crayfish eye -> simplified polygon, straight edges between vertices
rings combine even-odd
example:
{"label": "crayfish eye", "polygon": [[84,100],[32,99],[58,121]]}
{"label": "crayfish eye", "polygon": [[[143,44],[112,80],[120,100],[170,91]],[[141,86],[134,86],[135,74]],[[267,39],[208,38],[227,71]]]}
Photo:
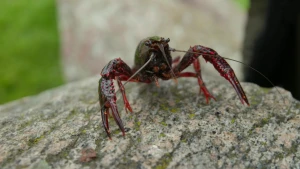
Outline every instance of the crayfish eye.
{"label": "crayfish eye", "polygon": [[166,40],[167,43],[171,41],[170,40],[168,37]]}
{"label": "crayfish eye", "polygon": [[150,46],[152,44],[151,41],[146,41],[145,44],[146,46]]}

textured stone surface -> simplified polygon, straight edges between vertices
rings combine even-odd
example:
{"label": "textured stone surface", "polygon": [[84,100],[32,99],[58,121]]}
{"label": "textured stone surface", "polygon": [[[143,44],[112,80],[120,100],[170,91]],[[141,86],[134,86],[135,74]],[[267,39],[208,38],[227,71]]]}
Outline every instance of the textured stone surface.
{"label": "textured stone surface", "polygon": [[[112,132],[112,142],[107,138],[101,123],[97,94],[98,76],[75,83],[71,83],[53,90],[46,91],[36,96],[29,97],[0,106],[0,168],[124,168],[255,168],[267,168],[271,167],[290,168],[300,167],[300,111],[300,102],[291,98],[290,93],[281,89],[262,89],[255,85],[247,83],[242,83],[251,105],[249,107],[241,104],[232,87],[227,83],[212,81],[207,81],[207,87],[218,100],[206,105],[204,96],[198,94],[198,87],[195,79],[179,79],[178,86],[172,81],[164,81],[160,83],[161,87],[136,83],[130,83],[126,85],[127,95],[133,109],[134,114],[126,114],[124,110],[122,100],[118,99],[118,106],[127,131],[125,139],[121,134],[112,118],[109,119]],[[97,157],[93,158],[93,149]]]}
{"label": "textured stone surface", "polygon": [[[139,41],[147,37],[156,35],[171,39],[170,43],[171,47],[183,50],[187,50],[190,46],[198,44],[210,47],[216,50],[222,56],[236,59],[241,61],[241,46],[244,27],[245,13],[240,10],[232,0],[184,0],[170,1],[154,0],[150,1],[130,0],[58,0],[58,9],[62,49],[64,72],[68,81],[76,80],[85,77],[99,73],[104,65],[108,63],[111,59],[120,57],[131,66],[133,65],[134,53]],[[217,76],[210,66],[203,71],[208,71]],[[234,69],[239,70],[241,65],[233,63]],[[173,56],[184,55],[181,53],[174,53]],[[241,71],[237,71],[239,77]]]}

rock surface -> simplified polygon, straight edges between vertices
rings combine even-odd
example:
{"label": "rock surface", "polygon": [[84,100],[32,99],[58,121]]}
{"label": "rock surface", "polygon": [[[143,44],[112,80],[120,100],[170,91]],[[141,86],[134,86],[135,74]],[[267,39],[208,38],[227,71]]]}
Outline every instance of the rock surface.
{"label": "rock surface", "polygon": [[173,81],[162,81],[160,89],[153,85],[130,83],[126,85],[127,95],[133,109],[134,114],[125,114],[123,103],[118,93],[118,106],[127,131],[124,139],[112,118],[109,119],[112,133],[112,140],[108,139],[102,127],[97,94],[98,77],[93,77],[79,82],[73,83],[7,104],[0,106],[0,168],[107,168],[255,168],[268,168],[272,167],[289,168],[295,168],[300,166],[300,114],[300,102],[291,98],[290,93],[282,89],[264,89],[250,83],[242,83],[251,105],[249,106],[242,105],[230,84],[213,81],[206,82],[208,88],[217,99],[206,105],[204,96],[198,94],[199,90],[195,79],[180,79],[176,86]]}
{"label": "rock surface", "polygon": [[[99,73],[104,66],[112,59],[120,57],[130,66],[133,66],[134,56],[135,49],[140,41],[147,37],[156,35],[171,39],[170,46],[177,49],[186,50],[191,46],[198,44],[210,47],[216,50],[220,55],[241,61],[241,47],[246,15],[232,0],[182,0],[170,1],[154,0],[150,1],[132,0],[71,0],[57,0],[58,9],[62,50],[64,73],[67,81],[71,81],[80,79]],[[204,71],[214,72],[213,68],[211,67],[204,69]],[[233,64],[235,70],[240,68],[241,64]],[[184,55],[181,53],[173,53],[174,58],[179,55]],[[237,71],[239,75],[241,71]]]}

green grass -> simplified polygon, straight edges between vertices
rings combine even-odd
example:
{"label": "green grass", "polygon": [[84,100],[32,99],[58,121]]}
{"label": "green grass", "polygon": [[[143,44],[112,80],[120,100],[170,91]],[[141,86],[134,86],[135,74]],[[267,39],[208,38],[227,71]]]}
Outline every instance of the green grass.
{"label": "green grass", "polygon": [[250,0],[234,0],[240,7],[246,10],[249,9],[250,5]]}
{"label": "green grass", "polygon": [[59,42],[57,26],[56,11],[55,0],[20,0],[16,1],[8,0],[0,0],[0,75],[0,104],[25,96],[36,94],[46,89],[57,86],[63,83],[61,65],[60,67],[59,46]]}

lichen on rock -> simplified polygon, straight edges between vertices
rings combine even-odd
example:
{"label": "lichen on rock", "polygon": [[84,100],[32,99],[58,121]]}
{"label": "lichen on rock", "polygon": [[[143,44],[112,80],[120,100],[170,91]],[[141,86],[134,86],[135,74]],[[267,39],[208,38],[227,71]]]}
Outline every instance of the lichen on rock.
{"label": "lichen on rock", "polygon": [[[179,79],[177,86],[173,81],[161,81],[159,89],[153,84],[129,83],[125,86],[127,95],[134,112],[126,114],[120,94],[118,94],[118,106],[127,131],[124,138],[114,121],[110,118],[110,126],[112,133],[112,140],[108,139],[101,123],[100,110],[97,93],[97,84],[99,77],[93,77],[79,82],[71,83],[55,89],[46,91],[36,96],[29,97],[0,106],[0,164],[1,168],[81,168],[85,167],[112,168],[217,168],[225,167],[232,168],[272,167],[292,168],[300,165],[299,141],[300,114],[299,110],[300,102],[292,98],[290,93],[280,88],[267,90],[250,83],[241,83],[250,101],[250,106],[242,105],[230,83],[221,83],[217,81],[206,81],[207,87],[217,99],[207,104],[203,95],[199,95],[199,89],[195,79]],[[91,160],[82,161],[82,152],[87,149],[96,151]]]}

